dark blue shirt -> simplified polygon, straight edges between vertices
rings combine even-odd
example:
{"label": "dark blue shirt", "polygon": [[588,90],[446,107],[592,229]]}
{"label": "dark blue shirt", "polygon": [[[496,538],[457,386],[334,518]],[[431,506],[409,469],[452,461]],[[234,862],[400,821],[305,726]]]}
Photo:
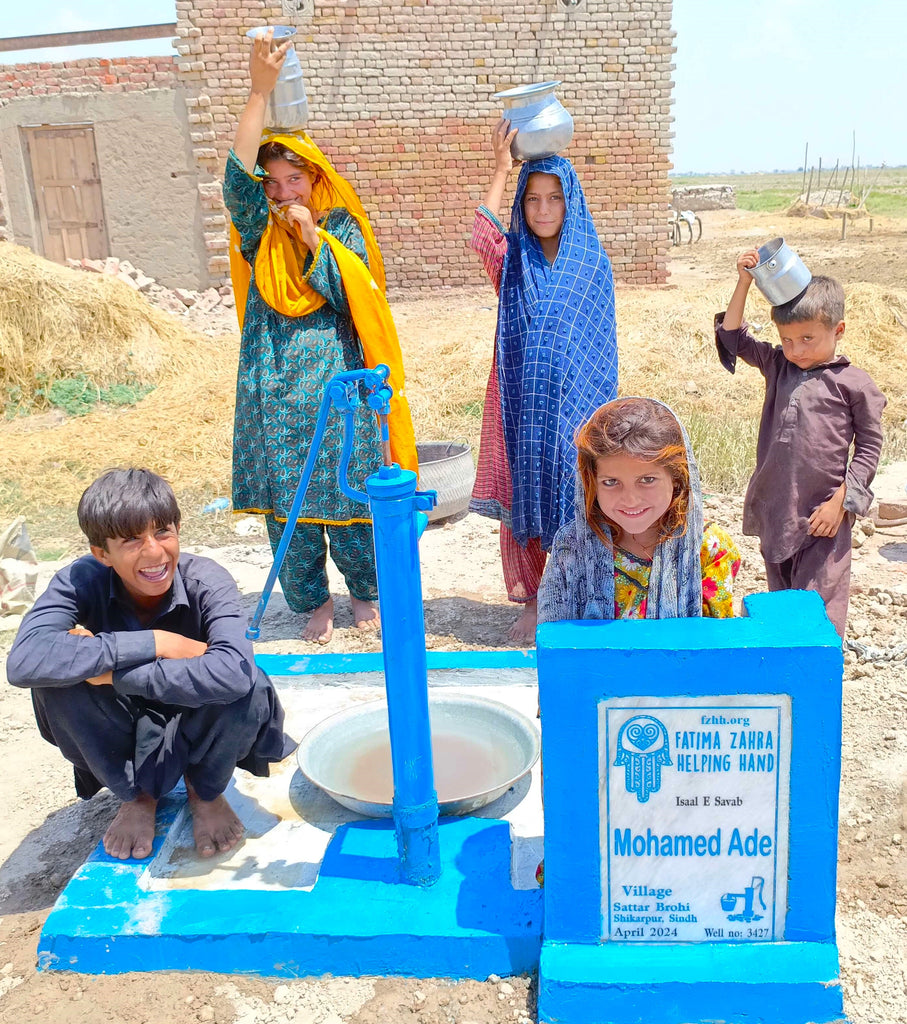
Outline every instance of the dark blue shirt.
{"label": "dark blue shirt", "polygon": [[[249,693],[257,673],[251,642],[245,638],[246,621],[235,580],[211,558],[182,553],[171,587],[151,621],[140,620],[132,601],[116,574],[89,554],[56,573],[48,587],[23,620],[7,661],[8,682],[21,687],[67,687],[110,671],[116,692],[185,707],[231,703]],[[154,627],[207,643],[209,649],[200,657],[181,659],[156,658]],[[93,637],[72,636],[67,632],[78,624],[93,633]]]}

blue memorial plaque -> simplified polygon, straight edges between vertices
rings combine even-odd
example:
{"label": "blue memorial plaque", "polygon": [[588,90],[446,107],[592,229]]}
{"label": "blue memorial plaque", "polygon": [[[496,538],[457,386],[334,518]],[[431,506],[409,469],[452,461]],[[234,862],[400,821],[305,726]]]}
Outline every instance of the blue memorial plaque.
{"label": "blue memorial plaque", "polygon": [[791,707],[789,694],[691,697],[623,697],[599,702],[599,738],[603,939],[625,942],[738,942],[783,940],[787,899]]}

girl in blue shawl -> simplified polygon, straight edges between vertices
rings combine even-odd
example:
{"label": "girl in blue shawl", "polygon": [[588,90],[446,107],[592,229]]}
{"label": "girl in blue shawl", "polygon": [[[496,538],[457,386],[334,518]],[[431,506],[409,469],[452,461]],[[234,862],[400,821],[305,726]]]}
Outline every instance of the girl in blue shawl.
{"label": "girl in blue shawl", "polygon": [[617,354],[612,271],[609,260],[600,243],[575,170],[567,159],[557,156],[527,162],[521,166],[512,209],[509,233],[497,218],[513,163],[509,147],[516,133],[503,119],[492,134],[495,170],[483,205],[477,211],[472,241],[500,297],[494,359],[487,388],[477,475],[470,510],[500,520],[502,562],[509,598],[525,607],[510,633],[512,641],[532,642],[537,619],[537,594],[548,551],[559,527],[573,519],[576,455],[575,432],[599,406],[615,397],[617,389]]}

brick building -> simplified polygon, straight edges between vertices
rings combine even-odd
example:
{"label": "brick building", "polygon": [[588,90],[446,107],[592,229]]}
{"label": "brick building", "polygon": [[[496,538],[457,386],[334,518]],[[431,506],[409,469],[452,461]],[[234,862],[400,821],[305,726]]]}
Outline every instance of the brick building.
{"label": "brick building", "polygon": [[[25,162],[12,137],[13,121],[21,144],[21,112],[46,125],[59,124],[41,91],[63,97],[84,122],[95,92],[115,93],[124,112],[115,136],[143,137],[145,161],[156,167],[158,221],[192,257],[198,277],[181,283],[197,287],[223,282],[227,273],[226,221],[219,193],[223,164],[247,91],[248,27],[288,23],[298,27],[297,52],[305,74],[310,110],[309,132],[357,188],[373,220],[385,256],[391,288],[452,286],[481,281],[481,267],[466,251],[473,211],[490,177],[490,132],[501,110],[492,93],[521,84],[560,78],[558,96],[575,118],[575,135],[569,150],[619,280],[636,283],[663,283],[667,272],[673,35],[670,0],[324,0],[266,0],[252,10],[246,0],[176,0],[176,63],[165,69],[166,60],[77,63],[75,75],[69,65],[22,65],[0,85],[0,160],[6,172],[6,189],[0,180],[0,205],[7,195],[7,233],[26,241],[27,210],[10,217]],[[156,140],[143,130],[135,93],[161,91],[184,143],[178,157],[173,146],[162,164]],[[143,266],[143,253],[127,245],[107,209],[111,251]],[[169,196],[196,189],[194,215],[172,217]],[[107,205],[109,169],[99,146],[99,178]],[[160,266],[142,267],[167,282]]]}

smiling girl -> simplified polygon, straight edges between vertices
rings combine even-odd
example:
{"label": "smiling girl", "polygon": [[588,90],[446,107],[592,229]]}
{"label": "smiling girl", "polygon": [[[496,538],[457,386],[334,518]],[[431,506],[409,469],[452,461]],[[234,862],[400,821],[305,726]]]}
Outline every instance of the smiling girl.
{"label": "smiling girl", "polygon": [[[404,468],[416,469],[412,427],[403,392],[403,371],[399,344],[384,294],[384,265],[375,236],[355,191],[305,133],[265,131],[266,110],[289,44],[272,48],[272,29],[253,40],[250,64],[250,93],[226,167],[223,196],[231,217],[231,270],[242,331],[233,446],[233,510],[264,513],[272,548],[277,550],[315,428],[325,385],[336,373],[386,363],[394,392],[389,423],[392,456]],[[279,576],[289,608],[310,615],[302,639],[326,644],[333,632],[334,606],[325,569],[328,537],[331,557],[344,576],[350,594],[354,626],[372,630],[378,628],[377,591],[371,523],[367,508],[341,491],[337,476],[343,436],[340,417],[331,417]],[[382,461],[374,415],[364,402],[359,405],[348,479],[360,491],[366,478]]]}
{"label": "smiling girl", "polygon": [[573,518],[576,429],[600,404],[614,397],[617,389],[617,350],[611,263],[601,245],[576,172],[567,158],[554,156],[527,162],[521,166],[507,232],[497,217],[514,163],[509,148],[517,132],[502,119],[491,137],[495,168],[484,202],[476,212],[472,241],[499,296],[495,352],[486,390],[477,473],[470,510],[500,521],[500,547],[508,598],[524,607],[510,632],[510,639],[524,644],[534,640],[537,612],[537,593],[547,555],[559,527]]}
{"label": "smiling girl", "polygon": [[558,532],[539,592],[539,621],[625,618],[732,617],[732,589],[740,564],[740,554],[726,531],[712,522],[704,526],[698,469],[685,431],[669,407],[649,398],[622,398],[599,408],[577,434],[578,464],[576,519]]}

